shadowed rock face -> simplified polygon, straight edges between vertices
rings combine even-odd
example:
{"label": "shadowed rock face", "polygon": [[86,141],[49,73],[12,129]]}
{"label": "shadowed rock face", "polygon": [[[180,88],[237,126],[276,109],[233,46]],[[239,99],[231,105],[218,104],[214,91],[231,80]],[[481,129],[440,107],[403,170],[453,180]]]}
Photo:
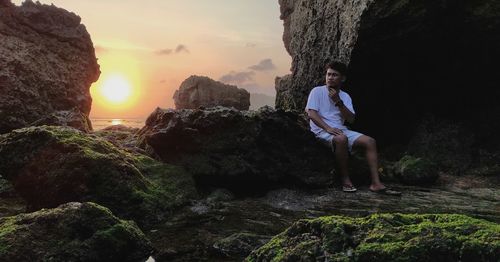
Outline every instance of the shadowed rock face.
{"label": "shadowed rock face", "polygon": [[151,244],[134,222],[121,220],[116,217],[106,208],[93,203],[78,203],[74,202],[65,204],[53,209],[46,209],[33,213],[19,215],[11,217],[0,218],[0,260],[5,261],[145,261],[152,251]]}
{"label": "shadowed rock face", "polygon": [[321,145],[308,130],[307,123],[297,115],[264,107],[257,111],[241,111],[220,107],[204,110],[166,110],[158,109],[149,116],[144,127],[140,132],[142,147],[148,147],[163,160],[170,163],[179,163],[191,172],[199,183],[203,185],[213,185],[235,189],[239,192],[248,191],[254,193],[261,191],[276,183],[299,183],[314,186],[325,186],[332,182],[331,170],[333,154],[325,147]]}
{"label": "shadowed rock face", "polygon": [[5,133],[13,129],[24,127],[39,119],[56,112],[77,109],[87,118],[91,108],[90,85],[97,80],[100,73],[90,37],[78,16],[63,9],[52,6],[44,5],[27,1],[20,7],[11,5],[10,1],[3,1],[0,5],[0,77],[0,133]]}
{"label": "shadowed rock face", "polygon": [[[372,0],[350,1],[322,0],[317,1],[295,0],[281,0],[280,5],[285,28],[283,37],[286,48],[292,57],[292,74],[277,80],[277,97],[276,108],[303,110],[310,90],[317,85],[324,84],[324,65],[327,60],[340,60],[349,64],[350,69],[346,89],[352,96],[357,115],[357,128],[375,137],[380,141],[391,143],[407,142],[413,134],[414,129],[425,116],[431,115],[436,118],[464,122],[478,137],[478,143],[496,141],[494,130],[498,130],[499,107],[495,100],[500,94],[498,86],[499,76],[496,70],[500,55],[500,2],[491,0],[485,1],[406,1]],[[397,136],[386,130],[398,130]]]}
{"label": "shadowed rock face", "polygon": [[244,89],[237,88],[236,86],[228,85],[222,83],[203,76],[189,76],[181,85],[179,89],[175,93],[173,98],[177,109],[197,109],[200,107],[213,107],[218,106],[233,107],[239,110],[248,110],[250,105],[250,94]]}

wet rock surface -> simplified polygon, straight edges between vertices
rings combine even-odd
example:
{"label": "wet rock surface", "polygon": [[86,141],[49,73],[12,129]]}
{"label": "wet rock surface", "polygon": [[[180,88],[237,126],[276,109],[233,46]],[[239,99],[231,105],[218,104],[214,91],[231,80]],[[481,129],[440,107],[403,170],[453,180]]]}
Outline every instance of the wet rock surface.
{"label": "wet rock surface", "polygon": [[93,203],[78,203],[74,202],[65,204],[53,209],[45,209],[32,213],[22,214],[15,216],[0,218],[0,256],[0,260],[5,261],[112,261],[146,261],[152,250],[151,244],[134,222],[121,220],[114,216],[108,209]]}
{"label": "wet rock surface", "polygon": [[197,109],[202,106],[206,108],[219,106],[230,107],[240,110],[248,110],[250,106],[250,93],[244,89],[222,83],[203,76],[191,76],[183,81],[173,97],[176,109]]}
{"label": "wet rock surface", "polygon": [[333,155],[329,149],[321,145],[307,128],[308,124],[298,115],[264,107],[257,111],[240,111],[228,108],[219,107],[205,110],[166,110],[158,109],[150,115],[146,122],[146,126],[140,131],[142,147],[149,148],[165,162],[180,164],[193,174],[198,183],[202,185],[211,185],[229,188],[241,193],[245,191],[255,192],[267,190],[263,186],[268,187],[274,184],[295,183],[311,186],[324,186],[332,183],[332,178],[329,174],[333,164],[331,160]]}
{"label": "wet rock surface", "polygon": [[33,122],[57,112],[75,109],[88,118],[91,107],[90,85],[97,80],[100,73],[96,59],[92,42],[89,35],[81,21],[80,17],[63,9],[26,0],[20,7],[10,4],[10,0],[3,3],[0,7],[0,66],[0,133],[5,133],[17,128],[26,127]]}
{"label": "wet rock surface", "polygon": [[[499,180],[486,179],[479,183],[480,179],[469,177],[457,178],[449,175],[442,185],[429,187],[404,186],[397,184],[388,184],[394,188],[402,191],[403,195],[399,197],[382,195],[371,192],[365,187],[359,187],[356,193],[344,193],[338,188],[307,190],[294,188],[273,190],[262,196],[219,201],[200,200],[181,210],[147,233],[157,251],[154,257],[158,261],[230,261],[241,260],[235,251],[223,253],[217,244],[234,237],[234,234],[242,233],[269,237],[280,233],[299,219],[305,218],[314,219],[322,216],[337,215],[352,217],[362,217],[379,213],[396,213],[415,214],[438,213],[448,214],[452,213],[463,214],[500,224],[500,199]],[[240,248],[241,255],[248,249]],[[176,238],[175,242],[169,241]],[[471,180],[476,182],[471,184]]]}

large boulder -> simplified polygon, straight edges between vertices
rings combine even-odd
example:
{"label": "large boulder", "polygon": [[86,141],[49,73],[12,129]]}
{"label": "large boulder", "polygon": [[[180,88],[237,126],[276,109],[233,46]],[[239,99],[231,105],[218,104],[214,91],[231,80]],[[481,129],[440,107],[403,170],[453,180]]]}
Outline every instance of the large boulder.
{"label": "large boulder", "polygon": [[190,175],[180,168],[158,162],[148,157],[127,152],[96,136],[88,135],[73,128],[42,126],[19,129],[0,136],[0,174],[12,183],[13,187],[27,202],[30,210],[37,210],[41,208],[51,208],[67,202],[76,201],[91,201],[107,207],[119,216],[129,219],[133,219],[142,224],[156,221],[176,207],[182,205],[195,195],[194,183]]}
{"label": "large boulder", "polygon": [[323,217],[312,220],[300,220],[285,231],[272,239],[265,245],[253,252],[245,261],[262,261],[498,261],[500,257],[500,225],[490,222],[462,215],[444,214],[407,215],[399,214],[377,214],[362,218],[343,217],[339,216]]}
{"label": "large boulder", "polygon": [[193,75],[182,82],[178,90],[174,94],[174,102],[177,109],[197,109],[200,107],[213,107],[218,106],[233,107],[239,110],[248,110],[250,106],[250,93],[244,89],[239,88],[235,86],[222,83],[203,76],[195,76]]}
{"label": "large boulder", "polygon": [[211,185],[238,189],[239,194],[245,191],[258,192],[278,183],[285,183],[315,186],[324,186],[330,184],[333,178],[330,174],[333,164],[333,155],[329,149],[319,143],[308,129],[308,125],[299,115],[282,111],[277,111],[269,107],[264,107],[257,111],[242,111],[221,107],[203,110],[165,110],[158,108],[147,118],[145,127],[139,133],[142,146],[168,163],[178,163],[184,166],[201,185]]}
{"label": "large boulder", "polygon": [[332,0],[280,0],[281,18],[284,22],[283,38],[286,49],[292,57],[292,74],[277,79],[276,89],[277,93],[276,108],[281,109],[303,110],[310,90],[315,86],[324,84],[325,61],[339,60],[349,64],[349,73],[346,88],[352,97],[357,115],[357,128],[375,137],[380,144],[406,142],[412,137],[420,119],[429,114],[442,119],[464,122],[474,129],[485,144],[494,144],[497,151],[500,144],[496,130],[500,129],[500,105],[496,101],[500,94],[497,66],[500,56],[500,2],[495,0],[473,1],[456,1],[440,0],[436,1],[376,0],[344,1]]}
{"label": "large boulder", "polygon": [[74,203],[65,204],[53,209],[45,209],[32,213],[0,218],[0,261],[145,261],[152,252],[152,248],[149,241],[133,221],[126,221],[118,219],[108,209],[93,203]]}
{"label": "large boulder", "polygon": [[[0,80],[0,133],[5,133],[17,128],[27,127],[31,123],[59,111],[64,111],[76,109],[87,118],[91,109],[90,85],[98,79],[100,73],[93,46],[90,36],[78,16],[63,9],[26,0],[20,7],[11,4],[10,1],[4,1],[0,6]],[[90,125],[81,127],[83,129],[91,129]]]}

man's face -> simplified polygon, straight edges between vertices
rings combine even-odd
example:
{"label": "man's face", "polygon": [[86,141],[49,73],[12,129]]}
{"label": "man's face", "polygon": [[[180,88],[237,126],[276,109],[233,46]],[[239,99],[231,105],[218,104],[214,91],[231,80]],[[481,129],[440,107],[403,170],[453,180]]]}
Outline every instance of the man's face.
{"label": "man's face", "polygon": [[344,79],[344,76],[339,72],[333,69],[329,68],[326,73],[326,84],[327,86],[333,88],[339,88]]}

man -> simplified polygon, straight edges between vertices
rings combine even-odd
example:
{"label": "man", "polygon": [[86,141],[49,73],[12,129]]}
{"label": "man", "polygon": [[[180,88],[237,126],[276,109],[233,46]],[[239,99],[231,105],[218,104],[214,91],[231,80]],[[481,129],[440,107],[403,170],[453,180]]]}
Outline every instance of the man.
{"label": "man", "polygon": [[339,62],[333,62],[326,65],[326,85],[313,88],[309,95],[306,108],[310,121],[311,131],[315,133],[316,137],[330,146],[334,152],[342,184],[342,190],[345,192],[355,192],[357,189],[353,186],[348,173],[348,162],[349,152],[354,148],[364,149],[366,153],[366,157],[370,170],[371,184],[369,189],[374,192],[400,196],[400,192],[388,189],[381,183],[378,172],[378,160],[376,143],[374,139],[370,137],[348,129],[343,122],[353,123],[355,117],[355,113],[351,98],[347,93],[341,90],[341,88],[346,79],[347,66]]}

